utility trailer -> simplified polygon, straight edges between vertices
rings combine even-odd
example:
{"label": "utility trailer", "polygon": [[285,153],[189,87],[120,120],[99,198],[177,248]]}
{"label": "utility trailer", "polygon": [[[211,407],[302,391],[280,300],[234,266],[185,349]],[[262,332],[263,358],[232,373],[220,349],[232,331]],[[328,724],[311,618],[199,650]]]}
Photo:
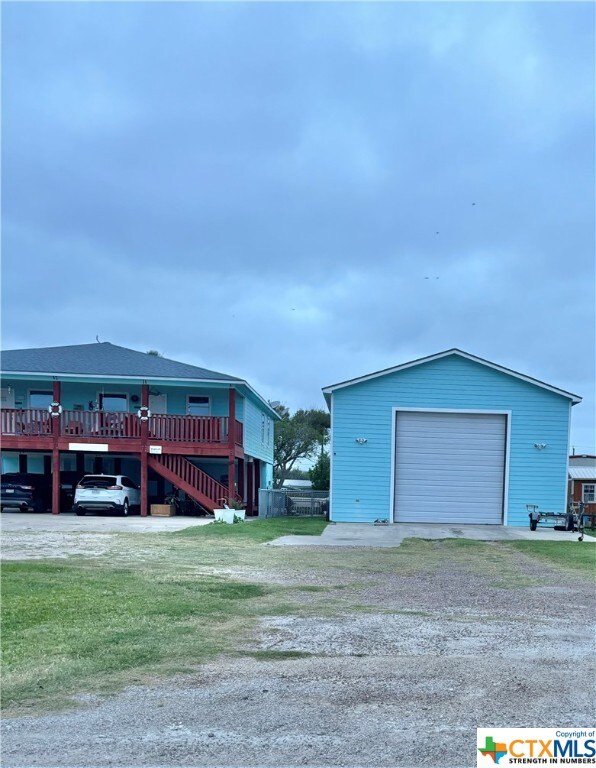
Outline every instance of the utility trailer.
{"label": "utility trailer", "polygon": [[532,504],[526,504],[526,508],[528,512],[530,528],[531,531],[536,531],[539,525],[546,528],[552,528],[555,530],[572,532],[576,531],[580,533],[578,540],[583,542],[585,521],[584,510],[585,506],[583,502],[570,502],[566,512],[552,512],[540,510],[538,505]]}

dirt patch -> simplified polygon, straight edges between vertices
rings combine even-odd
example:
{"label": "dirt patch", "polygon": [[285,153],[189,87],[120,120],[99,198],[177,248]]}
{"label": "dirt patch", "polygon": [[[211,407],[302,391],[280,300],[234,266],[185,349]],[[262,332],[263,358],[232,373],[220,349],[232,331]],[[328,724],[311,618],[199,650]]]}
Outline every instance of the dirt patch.
{"label": "dirt patch", "polygon": [[330,656],[398,656],[471,657],[486,655],[493,659],[515,658],[529,660],[558,662],[562,648],[567,648],[566,661],[583,664],[593,645],[592,627],[575,627],[570,631],[568,620],[537,620],[530,623],[518,620],[504,621],[490,614],[461,616],[458,612],[449,617],[449,610],[425,616],[404,614],[398,615],[377,614],[369,615],[356,614],[330,620],[324,619],[293,617],[273,617],[262,622],[262,636],[259,647],[269,650],[312,652]]}
{"label": "dirt patch", "polygon": [[150,546],[144,547],[130,541],[130,545],[126,547],[126,537],[117,534],[52,532],[28,532],[4,534],[2,542],[1,555],[3,561],[27,560],[32,559],[62,559],[72,557],[100,557],[113,553],[116,543],[122,555],[134,559],[143,559],[154,554],[154,548]]}

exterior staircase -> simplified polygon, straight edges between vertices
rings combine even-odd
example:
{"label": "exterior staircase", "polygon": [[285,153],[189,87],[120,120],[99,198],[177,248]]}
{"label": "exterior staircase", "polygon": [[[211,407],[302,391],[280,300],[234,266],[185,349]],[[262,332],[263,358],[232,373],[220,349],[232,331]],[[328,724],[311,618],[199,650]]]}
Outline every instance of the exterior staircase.
{"label": "exterior staircase", "polygon": [[177,488],[185,493],[210,512],[223,506],[223,500],[229,497],[228,488],[215,480],[182,456],[171,454],[153,455],[148,457],[148,466]]}

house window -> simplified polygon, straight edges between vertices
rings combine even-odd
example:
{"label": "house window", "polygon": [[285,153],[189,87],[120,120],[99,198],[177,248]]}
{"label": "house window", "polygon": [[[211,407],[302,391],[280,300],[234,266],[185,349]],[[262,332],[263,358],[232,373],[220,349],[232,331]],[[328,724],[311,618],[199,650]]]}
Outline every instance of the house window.
{"label": "house window", "polygon": [[188,396],[187,401],[187,411],[188,415],[199,416],[208,416],[210,412],[210,398],[207,396]]}
{"label": "house window", "polygon": [[270,446],[271,444],[271,418],[267,417],[267,445]]}
{"label": "house window", "polygon": [[266,416],[262,415],[261,420],[261,443],[265,443],[265,417]]}
{"label": "house window", "polygon": [[53,393],[49,391],[42,391],[32,390],[29,394],[29,398],[30,408],[43,409],[47,409],[53,401]]}
{"label": "house window", "polygon": [[126,394],[101,394],[99,397],[99,402],[100,410],[111,412],[124,412],[128,411],[128,399]]}
{"label": "house window", "polygon": [[582,489],[582,499],[584,503],[594,503],[596,500],[596,484],[592,483],[588,484],[583,484]]}
{"label": "house window", "polygon": [[10,387],[0,389],[0,393],[1,403],[2,408],[15,408],[15,397],[14,388]]}

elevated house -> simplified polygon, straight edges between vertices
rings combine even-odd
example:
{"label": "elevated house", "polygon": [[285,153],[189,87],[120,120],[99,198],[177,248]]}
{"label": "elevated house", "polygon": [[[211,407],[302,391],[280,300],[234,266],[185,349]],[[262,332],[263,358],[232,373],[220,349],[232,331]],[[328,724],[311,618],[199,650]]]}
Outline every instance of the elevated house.
{"label": "elevated house", "polygon": [[147,515],[149,500],[162,500],[166,488],[177,487],[209,512],[221,505],[221,500],[232,497],[245,501],[249,515],[256,509],[259,488],[271,487],[272,479],[275,410],[244,379],[106,343],[6,351],[2,353],[1,416],[2,472],[31,472],[52,476],[52,513],[59,514],[61,474],[81,476],[88,473],[125,474],[139,482],[141,490],[141,514]]}

